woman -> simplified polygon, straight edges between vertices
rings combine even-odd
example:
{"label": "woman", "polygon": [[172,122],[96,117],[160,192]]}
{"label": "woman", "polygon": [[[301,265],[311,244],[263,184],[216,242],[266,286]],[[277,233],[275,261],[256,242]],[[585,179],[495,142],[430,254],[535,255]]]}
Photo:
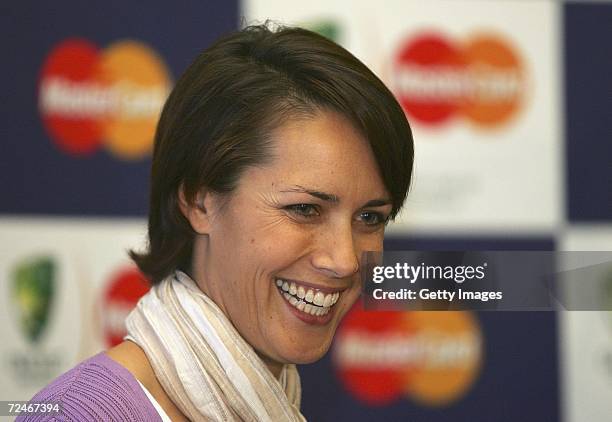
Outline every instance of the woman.
{"label": "woman", "polygon": [[363,251],[381,250],[385,224],[397,214],[409,188],[413,156],[412,136],[403,111],[382,82],[350,53],[328,40],[304,29],[254,26],[223,38],[201,54],[181,77],[164,107],[156,133],[152,170],[148,251],[130,254],[154,286],[127,319],[128,336],[123,343],[80,364],[37,395],[35,401],[62,401],[64,419],[197,420],[301,421],[299,377],[294,364],[313,363],[327,352],[338,324],[360,294],[359,260]]}

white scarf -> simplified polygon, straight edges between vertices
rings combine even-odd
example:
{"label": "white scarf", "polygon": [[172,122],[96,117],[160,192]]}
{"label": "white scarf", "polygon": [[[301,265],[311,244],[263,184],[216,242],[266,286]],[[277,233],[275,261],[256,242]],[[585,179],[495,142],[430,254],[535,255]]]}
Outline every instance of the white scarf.
{"label": "white scarf", "polygon": [[217,305],[199,289],[195,282],[184,273],[178,271],[154,287],[142,298],[126,320],[128,334],[126,338],[136,343],[144,350],[157,377],[166,393],[183,414],[193,421],[203,420],[226,421],[306,421],[300,412],[301,390],[299,376],[295,365],[284,365],[279,380],[275,378],[250,345],[243,339]]}

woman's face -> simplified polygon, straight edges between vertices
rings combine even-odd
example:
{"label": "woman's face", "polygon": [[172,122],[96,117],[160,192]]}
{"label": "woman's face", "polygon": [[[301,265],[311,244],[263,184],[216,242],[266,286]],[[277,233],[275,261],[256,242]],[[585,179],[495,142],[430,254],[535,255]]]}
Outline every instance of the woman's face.
{"label": "woman's face", "polygon": [[382,250],[384,224],[392,208],[389,195],[385,188],[369,145],[344,117],[331,112],[321,112],[312,118],[288,121],[273,133],[273,160],[264,166],[248,168],[243,174],[236,189],[225,203],[213,195],[206,195],[204,204],[209,222],[206,236],[197,236],[192,271],[201,288],[218,304],[247,342],[251,344],[272,370],[277,373],[281,363],[309,363],[321,358],[328,349],[338,324],[360,295],[359,261],[363,251]]}

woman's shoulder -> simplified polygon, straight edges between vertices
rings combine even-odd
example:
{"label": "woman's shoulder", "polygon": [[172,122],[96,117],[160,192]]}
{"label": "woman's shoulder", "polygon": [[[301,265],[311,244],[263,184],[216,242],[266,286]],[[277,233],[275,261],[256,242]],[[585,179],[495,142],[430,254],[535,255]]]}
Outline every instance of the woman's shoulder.
{"label": "woman's shoulder", "polygon": [[75,420],[84,421],[94,420],[125,421],[161,421],[159,415],[133,375],[124,367],[102,352],[82,362],[54,380],[34,396],[30,401],[45,403],[59,403],[62,409],[58,414],[38,415],[32,415],[17,418],[18,422]]}
{"label": "woman's shoulder", "polygon": [[159,381],[143,349],[134,342],[130,341],[126,341],[106,351],[106,355],[128,371],[137,379],[151,396],[153,401],[160,407],[164,414],[174,421],[180,421],[187,420],[181,412],[166,393]]}

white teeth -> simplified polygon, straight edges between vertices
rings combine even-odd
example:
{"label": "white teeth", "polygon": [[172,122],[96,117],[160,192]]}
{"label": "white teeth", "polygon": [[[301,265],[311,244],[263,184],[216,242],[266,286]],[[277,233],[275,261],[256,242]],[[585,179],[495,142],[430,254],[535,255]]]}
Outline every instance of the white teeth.
{"label": "white teeth", "polygon": [[318,315],[321,316],[325,315],[330,312],[330,308],[325,308],[323,307],[318,309]]}
{"label": "white teeth", "polygon": [[306,292],[305,300],[312,303],[314,296],[314,291],[309,289],[307,293]]}
{"label": "white teeth", "polygon": [[302,286],[292,282],[285,281],[277,278],[276,283],[285,299],[293,306],[299,310],[314,316],[319,316],[326,315],[334,304],[339,300],[340,292],[326,294],[319,290],[309,289],[307,290]]}
{"label": "white teeth", "polygon": [[325,295],[321,292],[320,291],[316,293],[313,299],[313,303],[316,305],[321,306],[324,304],[325,299]]}

